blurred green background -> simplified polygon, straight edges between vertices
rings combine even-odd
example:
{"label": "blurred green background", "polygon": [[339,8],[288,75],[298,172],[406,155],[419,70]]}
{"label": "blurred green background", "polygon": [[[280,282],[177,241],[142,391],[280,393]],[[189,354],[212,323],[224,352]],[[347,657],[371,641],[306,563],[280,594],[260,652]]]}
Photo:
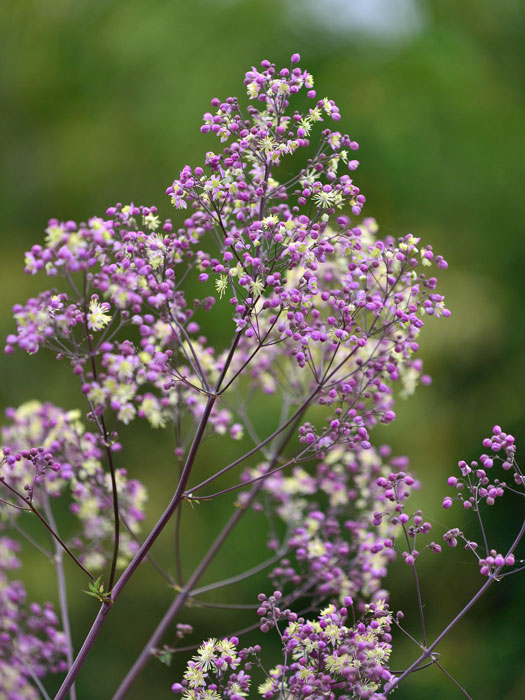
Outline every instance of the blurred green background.
{"label": "blurred green background", "polygon": [[[173,215],[164,191],[185,163],[200,164],[204,151],[219,148],[215,139],[199,134],[200,119],[212,96],[241,95],[244,70],[265,58],[287,65],[291,52],[300,51],[303,65],[314,74],[319,95],[334,97],[344,117],[339,127],[360,142],[358,182],[367,197],[366,214],[375,216],[385,230],[420,235],[448,259],[450,268],[439,277],[453,315],[447,322],[429,323],[423,336],[422,355],[435,383],[397,407],[398,420],[375,439],[391,441],[397,453],[408,454],[424,485],[419,499],[435,526],[435,537],[458,522],[468,529],[468,518],[440,509],[447,478],[458,459],[479,456],[479,442],[498,422],[525,444],[524,397],[524,257],[525,109],[523,88],[525,5],[519,0],[366,0],[126,0],[4,0],[0,5],[0,206],[1,210],[0,335],[13,331],[9,308],[45,286],[46,280],[23,276],[23,251],[41,239],[48,218],[84,220],[117,201],[158,204],[165,215]],[[442,646],[442,661],[476,699],[525,697],[523,580],[518,575],[495,587]],[[78,682],[79,700],[108,700],[173,595],[145,564],[116,607]],[[20,353],[0,360],[0,408],[34,398],[78,406],[77,383],[67,369],[42,352],[32,359]],[[422,578],[431,638],[451,619],[480,583],[475,564],[462,549],[423,559]],[[132,425],[120,461],[150,488],[149,519],[152,523],[166,502],[166,481],[174,481],[170,438]],[[263,521],[247,519],[205,581],[239,572],[257,559],[257,549],[265,543]],[[231,503],[227,499],[185,514],[185,567],[187,571],[225,520]],[[251,624],[253,614],[193,609],[180,618],[197,620],[196,640]],[[180,677],[180,665],[167,668],[153,661],[129,696],[133,700],[170,698],[170,684]],[[461,697],[458,691],[434,669],[414,675],[395,696],[408,699]],[[79,591],[86,585],[72,570],[70,587],[76,644],[80,643],[96,611],[96,603]],[[33,598],[54,598],[54,580],[49,563],[32,554],[24,575]],[[413,611],[406,624],[417,631],[412,582],[403,564],[392,569],[393,607]],[[520,518],[519,507],[509,499],[490,514],[495,544],[511,538]],[[215,600],[251,602],[265,584],[265,578],[224,593]],[[209,442],[202,453],[202,466],[228,460],[226,444]],[[222,343],[225,319],[218,313],[209,316],[208,337]],[[415,649],[399,640],[392,666],[400,668],[414,657]],[[168,532],[156,548],[157,556],[169,563],[172,546]],[[269,409],[263,404],[259,410],[262,422]]]}

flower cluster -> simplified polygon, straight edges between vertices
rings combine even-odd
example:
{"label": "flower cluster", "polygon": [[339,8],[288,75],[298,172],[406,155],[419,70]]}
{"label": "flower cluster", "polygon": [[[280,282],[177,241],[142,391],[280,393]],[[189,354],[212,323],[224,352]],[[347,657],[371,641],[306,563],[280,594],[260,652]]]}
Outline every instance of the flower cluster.
{"label": "flower cluster", "polygon": [[[402,471],[396,473],[392,472],[386,477],[378,477],[377,484],[384,492],[385,499],[389,501],[392,505],[394,513],[388,511],[374,512],[374,522],[377,526],[381,526],[386,518],[392,527],[401,527],[403,546],[407,545],[408,549],[401,552],[402,557],[407,565],[414,566],[417,558],[424,550],[428,549],[435,553],[440,553],[442,550],[440,545],[433,541],[425,544],[421,550],[416,549],[417,537],[429,534],[432,529],[431,523],[423,519],[422,510],[417,510],[412,513],[406,513],[406,502],[411,494],[411,488],[414,484],[414,478]],[[396,542],[394,539],[392,545],[397,550]]]}
{"label": "flower cluster", "polygon": [[[497,424],[492,431],[492,435],[482,440],[483,447],[490,450],[491,454],[483,453],[478,460],[473,460],[469,463],[463,460],[457,462],[461,477],[450,476],[446,482],[457,491],[455,498],[448,496],[444,498],[442,504],[445,509],[450,508],[455,500],[461,501],[465,510],[472,510],[477,513],[485,550],[485,556],[478,554],[479,543],[470,539],[457,527],[448,530],[443,537],[449,547],[456,547],[459,540],[463,541],[465,549],[473,552],[478,561],[481,574],[485,576],[497,575],[503,567],[512,567],[515,563],[515,557],[511,550],[508,554],[499,553],[494,549],[490,549],[484,529],[480,509],[483,505],[491,506],[507,492],[513,492],[525,497],[525,479],[516,461],[516,448],[514,436],[504,432]],[[512,471],[513,485],[511,486],[495,477],[491,479],[490,472],[499,461],[504,472]]]}
{"label": "flower cluster", "polygon": [[[235,651],[238,640],[234,638],[220,642],[212,638],[203,644],[188,665],[182,683],[174,683],[172,691],[183,694],[184,700],[217,700],[224,698],[239,700],[248,695],[251,678],[244,670],[250,670],[254,662],[247,659],[253,655],[266,678],[258,687],[258,692],[264,699],[279,698],[290,700],[306,697],[348,697],[378,700],[387,697],[381,693],[382,686],[392,678],[388,665],[391,649],[390,627],[392,619],[389,611],[383,600],[367,605],[360,620],[350,627],[346,623],[348,612],[346,607],[337,608],[332,604],[322,611],[316,620],[305,620],[287,611],[283,612],[274,604],[282,597],[278,591],[268,600],[264,595],[259,614],[271,616],[271,623],[263,616],[263,631],[279,627],[279,623],[286,619],[284,631],[279,633],[282,641],[283,663],[266,671],[260,659],[261,647],[257,646]],[[237,670],[241,662],[245,662],[243,670]],[[352,605],[352,599],[346,598],[346,605]]]}
{"label": "flower cluster", "polygon": [[[489,551],[487,546],[486,560],[481,558],[477,553],[479,547],[479,543],[467,537],[460,528],[455,527],[448,530],[444,533],[443,538],[448,547],[453,548],[457,547],[459,541],[463,541],[465,550],[473,552],[478,560],[481,572],[484,576],[493,572],[494,568],[510,565],[514,564],[514,557],[512,554],[507,557],[499,554],[494,550]],[[497,560],[497,567],[495,566]]]}
{"label": "flower cluster", "polygon": [[[64,277],[70,291],[49,290],[13,309],[18,332],[7,337],[6,352],[11,353],[16,346],[33,354],[43,347],[56,351],[59,358],[67,358],[71,363],[74,373],[80,377],[94,417],[101,416],[107,410],[115,411],[118,421],[127,424],[137,416],[147,419],[154,428],[162,427],[178,413],[182,401],[198,420],[202,412],[206,396],[189,388],[214,382],[219,370],[213,351],[199,334],[199,326],[192,318],[197,309],[211,309],[215,301],[213,297],[196,300],[190,308],[179,285],[192,266],[193,248],[203,230],[195,231],[192,225],[176,231],[168,219],[162,225],[154,207],[123,206],[119,204],[107,210],[107,220],[95,216],[85,224],[52,220],[48,225],[45,246],[35,245],[26,256],[26,272],[33,274],[43,270],[51,277]],[[219,433],[225,432],[231,423],[228,412],[223,410],[212,415],[212,424]],[[119,342],[116,338],[123,333],[125,328],[131,337]]]}
{"label": "flower cluster", "polygon": [[66,669],[66,643],[64,635],[59,629],[58,619],[51,604],[28,603],[25,588],[22,582],[10,579],[7,573],[20,565],[17,555],[20,546],[8,537],[0,536],[0,676],[2,695],[6,700],[37,700],[40,696],[33,685],[33,678],[43,678],[46,674],[62,672]]}
{"label": "flower cluster", "polygon": [[[312,381],[321,386],[317,400],[339,410],[330,422],[335,424],[318,436],[315,430],[305,430],[305,440],[325,445],[358,428],[351,413],[366,392],[367,407],[358,406],[370,421],[391,420],[392,389],[387,383],[405,377],[408,391],[412,390],[422,367],[411,358],[418,348],[417,340],[425,315],[448,316],[442,296],[435,293],[436,279],[422,272],[428,266],[446,267],[446,262],[414,236],[379,238],[377,225],[371,218],[357,223],[337,211],[346,205],[358,217],[365,199],[349,175],[337,173],[343,163],[353,171],[358,161],[348,161],[348,149],[356,150],[359,145],[348,136],[326,129],[321,134],[319,145],[303,169],[289,181],[279,182],[272,168],[297,149],[310,147],[310,135],[316,123],[341,118],[334,102],[325,98],[302,112],[288,108],[295,94],[305,88],[310,99],[316,97],[311,76],[296,65],[280,70],[265,60],[260,71],[254,68],[245,75],[248,96],[260,103],[260,108],[249,106],[245,116],[237,99],[211,100],[217,114],[206,114],[204,131],[216,132],[228,144],[220,154],[208,152],[204,167],[185,167],[168,191],[176,208],[190,208],[212,234],[219,253],[215,256],[205,251],[197,252],[199,279],[207,285],[212,278],[219,298],[228,293],[238,331],[244,333],[236,363],[243,368],[256,347],[265,347],[264,358],[250,364],[251,377],[260,378],[264,391],[274,391],[283,378],[282,356],[291,356],[299,366],[312,369]],[[323,382],[323,367],[329,367]]]}
{"label": "flower cluster", "polygon": [[[482,443],[484,447],[491,450],[491,455],[484,453],[476,460],[471,461],[469,465],[464,459],[458,462],[461,477],[452,476],[448,477],[448,485],[455,488],[457,493],[455,498],[463,503],[464,508],[477,510],[482,502],[489,506],[493,505],[498,497],[502,497],[507,487],[507,483],[496,478],[492,480],[488,474],[493,467],[495,462],[500,462],[503,470],[513,472],[513,480],[516,486],[522,490],[525,486],[525,480],[515,460],[516,449],[514,436],[504,433],[500,426],[495,425],[491,436],[484,439]],[[443,508],[451,508],[454,499],[448,496],[443,499]]]}
{"label": "flower cluster", "polygon": [[[33,401],[14,409],[8,409],[7,416],[10,422],[2,428],[3,458],[0,464],[1,475],[5,490],[3,507],[9,509],[10,516],[15,517],[19,511],[5,504],[9,502],[19,507],[25,504],[15,497],[15,492],[27,498],[38,507],[45,507],[55,498],[67,492],[71,500],[70,508],[81,529],[72,539],[71,544],[88,568],[101,569],[110,555],[113,532],[111,513],[112,494],[109,474],[102,467],[103,452],[98,435],[85,431],[77,411],[65,411],[49,403],[43,404]],[[136,480],[127,478],[125,469],[117,469],[116,474],[121,516],[127,530],[122,532],[119,565],[123,566],[138,548],[135,538],[143,519],[146,494],[144,486]]]}
{"label": "flower cluster", "polygon": [[[376,450],[372,448],[351,451],[342,447],[331,449],[312,474],[297,465],[289,474],[279,471],[267,476],[263,486],[263,498],[256,507],[261,508],[265,501],[285,524],[288,534],[280,548],[290,554],[271,571],[273,584],[282,589],[288,584],[314,598],[342,601],[346,595],[361,600],[385,598],[388,593],[382,588],[388,565],[395,555],[393,547],[395,535],[399,528],[398,503],[383,486],[394,469],[406,468],[407,458],[391,457],[388,445]],[[408,493],[415,480],[401,472]],[[274,549],[279,547],[277,540],[272,538],[269,545]],[[253,471],[248,471],[246,477],[253,475]],[[258,469],[262,474],[265,465]]]}
{"label": "flower cluster", "polygon": [[224,698],[231,700],[241,700],[249,694],[251,677],[245,672],[244,668],[249,669],[252,664],[246,660],[251,656],[255,656],[262,650],[258,645],[238,650],[239,639],[235,637],[219,640],[212,638],[203,643],[188,664],[182,682],[173,684],[172,691],[178,693],[183,693],[183,700],[220,700]]}
{"label": "flower cluster", "polygon": [[[288,624],[282,635],[284,663],[270,670],[267,679],[259,688],[259,692],[265,700],[276,697],[299,698],[307,696],[318,697],[349,697],[379,700],[385,697],[381,692],[381,686],[392,678],[388,665],[391,649],[390,627],[392,618],[383,600],[366,606],[362,619],[356,624],[347,627],[346,621],[348,612],[346,607],[337,608],[333,604],[322,610],[317,620],[305,620],[301,618]],[[352,605],[352,598],[346,598],[346,605]]]}

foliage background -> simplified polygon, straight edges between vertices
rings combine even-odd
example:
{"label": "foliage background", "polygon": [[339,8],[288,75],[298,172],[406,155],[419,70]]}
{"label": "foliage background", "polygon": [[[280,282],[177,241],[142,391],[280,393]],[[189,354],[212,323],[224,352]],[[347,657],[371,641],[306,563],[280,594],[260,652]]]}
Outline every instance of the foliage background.
{"label": "foliage background", "polygon": [[[83,220],[119,200],[159,205],[167,216],[171,211],[164,191],[185,163],[199,164],[205,151],[218,148],[214,139],[199,134],[200,118],[213,95],[241,94],[243,71],[264,58],[286,63],[292,51],[299,51],[320,92],[334,98],[344,115],[340,127],[360,142],[358,181],[368,200],[365,212],[389,230],[419,234],[447,258],[451,267],[440,278],[454,316],[448,321],[427,326],[421,353],[435,383],[398,407],[398,421],[380,436],[408,455],[424,484],[420,497],[438,535],[462,516],[439,509],[448,476],[458,459],[479,455],[479,442],[496,421],[515,434],[525,452],[524,392],[523,237],[525,158],[523,71],[525,6],[518,0],[335,0],[89,0],[5,0],[0,4],[1,212],[0,335],[11,332],[10,306],[43,287],[44,281],[23,276],[23,250],[41,239],[49,217]],[[476,699],[524,697],[522,580],[518,576],[495,588],[442,646],[442,661]],[[145,564],[117,607],[78,682],[80,700],[108,699],[173,595]],[[66,367],[42,353],[31,359],[20,354],[1,358],[0,408],[34,398],[78,406],[77,383]],[[425,562],[423,579],[432,638],[479,586],[476,567],[464,552],[453,550]],[[150,488],[150,521],[161,511],[174,476],[169,437],[133,425],[122,460],[131,474],[140,476]],[[246,521],[206,580],[237,572],[256,559],[256,548],[265,546],[264,527],[255,519]],[[184,515],[187,570],[228,515],[229,500]],[[169,686],[178,678],[178,665],[168,669],[153,661],[129,698],[170,698]],[[456,698],[457,691],[435,670],[415,674],[396,697]],[[249,624],[252,615],[198,609],[189,612],[197,618],[196,640]],[[32,596],[54,598],[54,580],[49,562],[29,553],[24,574]],[[86,585],[72,570],[70,588],[77,645],[95,613],[95,603],[79,591]],[[511,535],[519,519],[518,507],[508,502],[496,508],[492,520],[500,542]],[[392,570],[395,608],[410,609],[415,597],[404,565]],[[252,602],[264,578],[215,599]],[[208,336],[222,342],[228,321],[218,313],[209,316]],[[393,663],[400,669],[416,652],[401,640]],[[208,444],[200,468],[209,469],[217,459],[217,445]],[[172,545],[168,534],[157,547],[157,556],[168,561]],[[263,424],[268,406],[255,407]],[[221,444],[220,463],[227,462],[227,448]]]}

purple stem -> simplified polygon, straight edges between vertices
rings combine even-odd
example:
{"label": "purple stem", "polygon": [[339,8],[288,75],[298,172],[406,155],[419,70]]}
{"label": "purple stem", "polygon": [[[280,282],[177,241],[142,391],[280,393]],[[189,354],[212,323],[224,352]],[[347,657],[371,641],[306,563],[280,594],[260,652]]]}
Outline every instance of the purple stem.
{"label": "purple stem", "polygon": [[[426,647],[427,642],[426,635],[426,631],[423,606],[420,583],[416,568],[416,564],[415,561],[412,567],[417,596],[418,607],[420,618],[423,647]],[[403,522],[402,526],[403,530],[410,554],[411,554],[414,548],[410,540],[405,524]]]}
{"label": "purple stem", "polygon": [[114,601],[116,600],[171,518],[173,514],[183,499],[184,493],[198,450],[206,429],[210,415],[217,398],[217,392],[226,374],[240,339],[240,334],[236,334],[223,368],[218,378],[213,394],[208,399],[192,443],[174,495],[161,517],[118,580],[111,591],[111,601],[103,603],[95,620],[83,644],[81,649],[57,693],[54,700],[65,700],[67,694],[84,663],[102,627]]}
{"label": "purple stem", "polygon": [[195,459],[196,454],[204,433],[210,413],[215,402],[215,397],[210,397],[208,401],[192,444],[185,467],[175,493],[161,517],[111,591],[111,602],[104,602],[88,634],[80,651],[56,696],[54,700],[64,700],[69,690],[85,661],[104,623],[112,604],[117,598],[144,558],[170,519],[182,500],[185,486]]}
{"label": "purple stem", "polygon": [[[221,531],[208,551],[168,609],[132,667],[113,696],[112,700],[122,700],[141,671],[151,658],[151,653],[158,645],[176,615],[185,603],[188,597],[196,592],[202,592],[214,588],[216,583],[193,592],[193,588],[220,549],[224,542],[252,503],[263,484],[262,480],[254,484],[243,507],[236,510]],[[271,465],[275,463],[283,449],[295,431],[297,421],[300,420],[301,414],[295,416],[295,421],[274,454]],[[239,580],[239,577],[233,577],[232,580]]]}
{"label": "purple stem", "polygon": [[[103,441],[109,465],[112,495],[114,530],[113,554],[110,569],[108,590],[111,594],[116,574],[116,568],[118,557],[120,542],[120,520],[118,491],[116,479],[116,473],[109,441],[109,437],[103,412],[100,418],[100,424]],[[98,377],[97,369],[92,339],[88,323],[87,290],[87,280],[84,273],[84,324],[89,353],[90,362],[94,381],[97,381]]]}
{"label": "purple stem", "polygon": [[434,663],[451,681],[468,699],[468,700],[472,700],[471,696],[468,693],[454,677],[436,660],[432,663]]}
{"label": "purple stem", "polygon": [[253,567],[252,568],[234,576],[199,587],[189,592],[192,597],[220,588],[222,588],[246,579],[262,571],[277,562],[285,556],[286,551],[280,551],[275,555]]}
{"label": "purple stem", "polygon": [[156,648],[178,612],[184,605],[194,586],[205,571],[234,527],[245,511],[244,507],[235,512],[216,539],[206,554],[192,574],[184,587],[174,599],[157,627],[114,695],[112,700],[121,700],[128,691],[138,675],[151,658],[151,651]]}
{"label": "purple stem", "polygon": [[205,480],[194,486],[189,489],[186,495],[191,496],[198,490],[212,482],[260,450],[277,436],[298,418],[316,395],[322,389],[320,384],[307,398],[303,403],[292,415],[288,420],[269,436],[242,456],[217,472]]}
{"label": "purple stem", "polygon": [[[389,683],[385,686],[384,691],[387,695],[391,692],[423,661],[428,658],[437,646],[484,594],[489,587],[498,579],[498,575],[503,567],[499,567],[490,575],[486,581],[469,602],[447,626],[430,646],[426,648],[417,660],[397,678],[393,682]],[[525,519],[519,532],[507,553],[508,557],[515,549],[525,533]]]}
{"label": "purple stem", "polygon": [[4,485],[7,489],[23,501],[27,505],[29,510],[37,516],[37,517],[54,539],[58,542],[63,549],[84,573],[94,582],[95,578],[82,564],[65,543],[47,521],[34,506],[31,500],[30,500],[20,493],[1,478],[0,483]]}
{"label": "purple stem", "polygon": [[[63,560],[63,551],[56,541],[54,542],[55,550],[54,562],[56,570],[59,599],[59,603],[64,634],[66,638],[66,656],[69,669],[73,662],[74,652],[70,622],[68,604],[66,582]],[[46,493],[45,502],[45,512],[51,526],[57,531],[56,522]],[[76,692],[74,684],[71,688],[70,695],[71,700],[76,700]]]}

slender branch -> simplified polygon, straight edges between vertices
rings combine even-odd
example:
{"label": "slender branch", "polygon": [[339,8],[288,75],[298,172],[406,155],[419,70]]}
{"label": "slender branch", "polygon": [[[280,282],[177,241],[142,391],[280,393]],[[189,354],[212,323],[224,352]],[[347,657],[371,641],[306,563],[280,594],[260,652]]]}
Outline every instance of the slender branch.
{"label": "slender branch", "polygon": [[[71,668],[74,658],[74,652],[70,622],[68,604],[66,582],[63,561],[63,551],[55,541],[55,555],[54,559],[57,578],[59,601],[63,630],[66,638],[66,656],[69,669]],[[52,527],[57,531],[57,525],[46,493],[44,507],[46,515]],[[70,696],[71,700],[76,700],[76,691],[74,683],[70,691]]]}
{"label": "slender branch", "polygon": [[500,578],[505,578],[512,575],[520,572],[525,570],[525,566],[505,573],[500,575]]}
{"label": "slender branch", "polygon": [[24,662],[22,662],[24,666],[29,673],[31,677],[38,689],[44,700],[50,700],[50,697],[41,681],[35,672],[32,667]]}
{"label": "slender branch", "polygon": [[264,472],[257,476],[231,486],[214,493],[199,497],[187,496],[187,498],[190,502],[193,501],[199,502],[212,500],[219,496],[244,488],[247,486],[257,482],[263,481],[274,474],[282,471],[293,464],[298,464],[305,460],[301,458],[315,446],[315,442],[313,445],[309,445],[305,448],[295,457],[273,469]]}
{"label": "slender branch", "polygon": [[272,557],[240,574],[194,589],[189,592],[192,597],[236,583],[246,579],[264,570],[281,559],[286,555],[286,551],[282,551]]}
{"label": "slender branch", "polygon": [[101,422],[104,434],[104,440],[106,452],[110,469],[110,475],[112,487],[112,497],[114,524],[114,537],[113,552],[108,587],[109,594],[113,588],[116,574],[116,567],[118,558],[120,542],[120,519],[119,506],[118,491],[116,479],[116,471],[114,466],[112,452],[108,442],[108,436],[104,416],[101,416]]}
{"label": "slender branch", "polygon": [[487,538],[481,515],[479,508],[479,502],[478,495],[479,487],[476,487],[475,508],[476,513],[479,525],[483,540],[485,551],[486,556],[489,556],[489,547]]}
{"label": "slender branch", "polygon": [[[28,533],[21,527],[19,525],[14,518],[10,518],[10,526],[14,529],[30,543],[34,547],[42,554],[51,561],[53,557],[52,553],[47,550]],[[21,509],[30,512],[30,509],[25,509]]]}
{"label": "slender branch", "polygon": [[[110,569],[108,588],[108,592],[111,592],[115,580],[120,541],[120,521],[118,491],[116,479],[116,473],[113,461],[113,457],[109,442],[109,437],[103,413],[100,417],[100,425],[102,433],[103,441],[109,465],[111,482],[114,526],[114,533],[113,554]],[[84,273],[84,323],[89,353],[90,360],[94,381],[97,381],[98,376],[92,339],[89,328],[88,321],[87,292],[87,279]]]}
{"label": "slender branch", "polygon": [[256,347],[247,358],[236,371],[232,377],[228,381],[221,389],[221,394],[224,393],[250,363],[263,346],[264,343],[270,335],[278,320],[282,312],[280,310],[276,315],[275,319],[270,325],[263,338],[259,342]]}
{"label": "slender branch", "polygon": [[171,314],[170,318],[177,327],[179,331],[184,337],[187,343],[193,358],[194,366],[185,349],[181,342],[181,347],[196,375],[200,377],[207,393],[211,392],[211,388],[208,381],[192,342],[185,328],[177,320],[173,314]]}
{"label": "slender branch", "polygon": [[[397,678],[393,682],[386,685],[384,690],[387,695],[391,692],[414,670],[426,659],[431,655],[433,651],[442,640],[477,602],[483,596],[486,591],[495,581],[499,580],[498,576],[502,567],[499,567],[490,575],[482,586],[472,598],[456,616],[445,628],[430,646],[426,648],[417,660]],[[525,519],[517,536],[508,551],[507,556],[511,554],[515,549],[525,533]]]}
{"label": "slender branch", "polygon": [[186,495],[192,495],[198,490],[207,485],[250,457],[258,452],[263,447],[270,442],[281,433],[290,425],[294,422],[297,417],[303,413],[305,409],[322,388],[319,385],[304,401],[298,409],[291,415],[289,419],[271,434],[256,446],[240,457],[205,480],[190,488]]}
{"label": "slender branch", "polygon": [[20,511],[30,512],[31,509],[18,506],[10,502],[0,498],[0,503],[8,507],[13,508]]}
{"label": "slender branch", "polygon": [[[427,646],[426,629],[420,584],[415,562],[412,566],[417,596],[417,601],[420,618],[423,647]],[[410,554],[412,553],[413,549],[405,524],[406,523],[401,523]]]}
{"label": "slender branch", "polygon": [[[288,659],[288,649],[286,645],[284,647],[284,665],[283,665],[281,681],[279,695],[280,700],[283,700],[285,680],[286,676]],[[276,624],[276,628],[279,633],[281,640],[284,644],[284,641],[281,634],[277,622]]]}
{"label": "slender branch", "polygon": [[203,601],[195,598],[192,596],[188,596],[187,603],[190,606],[201,607],[214,609],[235,610],[256,610],[259,606],[259,604],[252,604],[248,603],[244,604],[240,603],[215,603],[207,601]]}
{"label": "slender branch", "polygon": [[427,642],[425,622],[421,591],[420,585],[415,563],[412,567],[413,571],[415,584],[417,595],[417,600],[419,613],[420,617],[421,627],[422,641],[424,646],[426,647]]}
{"label": "slender branch", "polygon": [[[399,622],[397,618],[394,618],[394,621],[399,630],[412,641],[415,645],[421,649],[423,648],[420,642],[416,639],[406,630],[404,628]],[[401,670],[400,674],[404,672],[402,671]]]}
{"label": "slender branch", "polygon": [[[182,507],[178,508],[175,516],[174,533],[174,545],[175,573],[176,582],[180,586],[182,586],[183,580],[183,568],[182,561],[181,538],[182,512]],[[182,431],[180,411],[178,411],[177,416],[176,432],[177,434],[177,443],[180,445],[182,441]],[[179,467],[179,479],[182,469],[182,464],[180,456],[178,457]]]}
{"label": "slender branch", "polygon": [[31,501],[20,493],[6,482],[3,477],[0,477],[0,482],[10,491],[24,502],[32,513],[34,513],[47,530],[76,564],[93,582],[96,578],[89,572],[69,548],[47,521],[35,507]]}
{"label": "slender branch", "polygon": [[[172,577],[167,573],[153,556],[149,552],[147,555],[147,559],[158,572],[170,585],[174,584]],[[121,516],[122,523],[130,535],[135,541],[140,547],[143,543],[139,537],[135,534],[129,524],[125,518]]]}
{"label": "slender branch", "polygon": [[182,586],[183,574],[181,550],[181,537],[180,539],[181,530],[182,508],[178,508],[175,518],[174,540],[175,546],[175,559],[176,579],[178,584]]}
{"label": "slender branch", "polygon": [[436,665],[444,674],[463,694],[466,697],[470,700],[472,700],[471,696],[468,693],[452,675],[436,660],[434,660],[434,665]]}
{"label": "slender branch", "polygon": [[[205,592],[219,586],[215,583],[194,590],[194,586],[206,570],[226,539],[246,512],[262,486],[262,481],[254,485],[250,491],[248,498],[241,508],[237,509],[232,515],[208,551],[168,609],[132,667],[117,690],[112,700],[122,700],[136,678],[150,659],[152,650],[156,648],[176,615],[183,606],[190,595]],[[275,452],[272,463],[276,462],[281,452],[295,431],[296,426],[294,422],[285,437]],[[228,585],[233,580],[228,580],[221,585]],[[301,413],[295,418],[296,422],[300,420]]]}
{"label": "slender branch", "polygon": [[[433,661],[428,662],[421,666],[417,668],[415,668],[413,672],[417,672],[431,667],[436,663],[435,660],[431,660]],[[394,671],[396,670],[390,672],[394,675],[401,675],[406,671]]]}

